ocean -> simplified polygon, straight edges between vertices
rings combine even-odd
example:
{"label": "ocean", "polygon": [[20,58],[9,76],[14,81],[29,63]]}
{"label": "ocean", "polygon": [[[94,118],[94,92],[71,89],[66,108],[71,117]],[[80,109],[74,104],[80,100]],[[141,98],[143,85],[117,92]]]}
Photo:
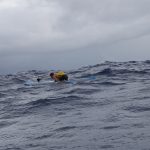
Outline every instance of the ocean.
{"label": "ocean", "polygon": [[[67,71],[69,78],[69,82],[52,82],[49,76],[49,70],[43,71],[34,70],[23,72],[19,72],[15,74],[0,75],[0,150],[150,150],[150,61],[111,62],[108,61],[103,63],[92,66],[86,66],[78,69]],[[39,76],[43,79],[37,84],[36,78]]]}

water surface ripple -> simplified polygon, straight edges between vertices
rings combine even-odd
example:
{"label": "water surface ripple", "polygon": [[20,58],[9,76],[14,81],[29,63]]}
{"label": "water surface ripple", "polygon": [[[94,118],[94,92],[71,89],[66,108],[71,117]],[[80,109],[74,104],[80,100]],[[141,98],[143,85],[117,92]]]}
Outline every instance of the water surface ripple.
{"label": "water surface ripple", "polygon": [[[49,71],[38,71],[34,70],[26,72],[20,72],[15,74],[3,75],[0,76],[0,150],[150,150],[150,65],[149,61],[141,62],[131,61],[129,62],[107,62],[93,66],[88,66],[67,72],[70,79],[68,82],[60,83],[51,82],[48,76]],[[35,82],[38,75],[44,79],[39,83]]]}

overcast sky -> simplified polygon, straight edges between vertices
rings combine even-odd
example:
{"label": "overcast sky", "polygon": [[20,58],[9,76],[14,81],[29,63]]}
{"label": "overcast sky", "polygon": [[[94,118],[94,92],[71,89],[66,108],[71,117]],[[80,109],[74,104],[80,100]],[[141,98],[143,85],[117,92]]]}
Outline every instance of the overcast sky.
{"label": "overcast sky", "polygon": [[9,73],[23,70],[34,69],[67,69],[76,68],[85,65],[90,65],[99,63],[106,60],[116,61],[143,60],[150,59],[150,0],[0,0],[0,74],[5,73]]}

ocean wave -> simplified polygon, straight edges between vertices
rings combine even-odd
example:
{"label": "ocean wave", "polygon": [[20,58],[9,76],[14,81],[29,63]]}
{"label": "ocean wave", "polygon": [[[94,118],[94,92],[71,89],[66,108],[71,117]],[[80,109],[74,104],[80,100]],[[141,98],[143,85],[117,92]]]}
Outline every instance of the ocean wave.
{"label": "ocean wave", "polygon": [[143,112],[145,112],[150,111],[150,106],[127,106],[129,107],[125,107],[124,110],[125,110],[136,113]]}
{"label": "ocean wave", "polygon": [[[58,149],[63,150],[72,149],[76,150],[89,149],[128,149],[137,150],[137,143],[141,143],[140,144],[138,149],[148,149],[150,145],[148,140],[150,135],[149,129],[150,125],[149,116],[150,106],[149,102],[150,98],[150,60],[145,61],[113,62],[109,62],[109,61],[91,66],[87,66],[77,69],[68,71],[69,81],[65,82],[53,82],[49,77],[49,71],[40,71],[34,70],[5,75],[0,75],[0,130],[1,134],[0,141],[0,149],[34,149],[38,149],[42,150],[47,149]],[[42,81],[38,83],[36,79],[41,76]]]}

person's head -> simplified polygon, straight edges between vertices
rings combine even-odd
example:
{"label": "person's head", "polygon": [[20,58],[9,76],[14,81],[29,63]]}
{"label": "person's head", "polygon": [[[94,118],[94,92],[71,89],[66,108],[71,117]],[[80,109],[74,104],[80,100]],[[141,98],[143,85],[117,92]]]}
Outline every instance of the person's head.
{"label": "person's head", "polygon": [[39,83],[41,80],[41,78],[38,77],[37,80]]}
{"label": "person's head", "polygon": [[54,74],[55,73],[50,73],[50,77],[53,78]]}
{"label": "person's head", "polygon": [[37,81],[40,82],[41,81],[41,77],[38,76]]}

